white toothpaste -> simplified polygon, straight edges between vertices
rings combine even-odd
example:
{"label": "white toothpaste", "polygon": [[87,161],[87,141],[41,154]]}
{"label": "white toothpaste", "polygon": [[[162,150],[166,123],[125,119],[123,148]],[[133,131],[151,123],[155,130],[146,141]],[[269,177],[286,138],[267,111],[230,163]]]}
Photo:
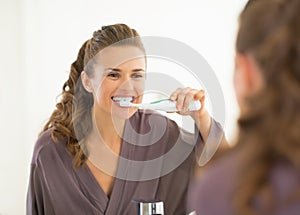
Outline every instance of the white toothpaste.
{"label": "white toothpaste", "polygon": [[[147,109],[164,111],[169,112],[176,112],[178,111],[176,108],[176,101],[171,101],[168,99],[164,99],[156,101],[149,103],[145,103],[139,104],[131,103],[131,98],[121,98],[119,104],[123,107],[137,107],[141,109]],[[190,102],[188,109],[188,111],[195,111],[200,109],[201,107],[201,103],[198,101],[193,100],[193,101]]]}

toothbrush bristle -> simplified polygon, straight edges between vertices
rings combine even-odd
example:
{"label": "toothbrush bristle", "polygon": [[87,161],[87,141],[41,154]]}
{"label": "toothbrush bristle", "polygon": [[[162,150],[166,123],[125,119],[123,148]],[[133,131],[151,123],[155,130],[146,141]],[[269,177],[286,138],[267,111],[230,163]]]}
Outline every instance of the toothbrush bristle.
{"label": "toothbrush bristle", "polygon": [[133,99],[129,98],[120,98],[119,102],[120,106],[127,107],[129,107],[131,103],[131,100]]}

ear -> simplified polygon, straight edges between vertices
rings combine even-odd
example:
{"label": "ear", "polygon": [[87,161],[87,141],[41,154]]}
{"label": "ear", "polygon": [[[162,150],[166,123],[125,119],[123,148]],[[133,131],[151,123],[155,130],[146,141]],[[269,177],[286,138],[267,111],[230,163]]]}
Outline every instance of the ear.
{"label": "ear", "polygon": [[81,74],[81,78],[83,86],[88,92],[92,93],[93,91],[93,90],[90,79],[89,78],[85,71],[82,71]]}
{"label": "ear", "polygon": [[251,94],[262,88],[263,80],[261,71],[259,67],[252,56],[250,55],[241,54],[237,54],[235,59],[236,65],[235,78],[239,79],[235,81],[235,85],[243,85],[239,87],[245,92],[242,93]]}

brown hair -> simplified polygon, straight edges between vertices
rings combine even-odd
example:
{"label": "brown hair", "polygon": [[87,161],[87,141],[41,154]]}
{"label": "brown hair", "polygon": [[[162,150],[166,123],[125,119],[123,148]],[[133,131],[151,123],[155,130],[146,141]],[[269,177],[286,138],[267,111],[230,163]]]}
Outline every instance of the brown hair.
{"label": "brown hair", "polygon": [[68,80],[63,84],[61,100],[56,104],[56,108],[47,122],[42,131],[43,132],[51,128],[51,136],[56,143],[60,139],[66,139],[66,146],[68,151],[73,157],[73,163],[74,167],[78,167],[86,161],[88,152],[86,151],[83,143],[85,138],[90,132],[92,128],[92,121],[91,110],[94,102],[93,99],[93,95],[85,90],[82,83],[80,74],[84,70],[91,77],[93,73],[94,58],[98,52],[106,47],[111,46],[131,45],[140,48],[145,53],[144,48],[138,33],[124,24],[114,24],[116,25],[103,26],[101,30],[95,31],[92,38],[86,41],[82,46],[79,51],[76,61],[72,63]]}
{"label": "brown hair", "polygon": [[[238,214],[248,215],[259,214],[272,214],[274,201],[271,194],[272,190],[268,181],[268,175],[276,163],[281,162],[285,162],[292,166],[297,170],[300,171],[300,96],[300,17],[299,13],[300,9],[300,0],[250,0],[240,15],[240,24],[236,42],[236,48],[238,53],[251,53],[261,70],[265,83],[265,87],[256,95],[246,100],[252,111],[248,114],[240,116],[238,123],[240,131],[237,143],[235,150],[239,151],[243,156],[240,157],[239,164],[238,188],[234,200],[236,210]],[[263,197],[263,210],[259,212],[255,210],[253,204],[257,196]]]}

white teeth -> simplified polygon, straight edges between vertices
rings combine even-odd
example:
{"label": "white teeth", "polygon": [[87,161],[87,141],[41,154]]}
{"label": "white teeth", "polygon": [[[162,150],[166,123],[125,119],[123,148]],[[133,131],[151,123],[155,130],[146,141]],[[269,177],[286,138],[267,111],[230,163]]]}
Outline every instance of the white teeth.
{"label": "white teeth", "polygon": [[130,102],[134,99],[131,97],[114,97],[112,98],[114,102],[121,102],[122,101],[126,102]]}

